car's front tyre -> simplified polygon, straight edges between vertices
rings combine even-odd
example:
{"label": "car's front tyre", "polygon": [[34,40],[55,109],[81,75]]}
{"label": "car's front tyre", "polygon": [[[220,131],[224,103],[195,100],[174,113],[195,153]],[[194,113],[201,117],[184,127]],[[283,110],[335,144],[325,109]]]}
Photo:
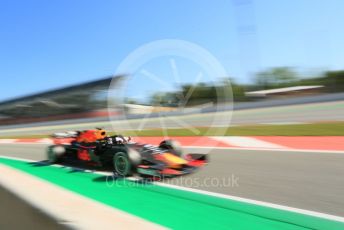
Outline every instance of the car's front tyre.
{"label": "car's front tyre", "polygon": [[47,157],[48,163],[52,164],[59,163],[61,161],[62,157],[65,153],[65,151],[66,151],[64,147],[59,145],[52,145],[54,146],[49,146],[47,150]]}
{"label": "car's front tyre", "polygon": [[130,176],[131,176],[133,172],[132,169],[132,165],[130,160],[127,154],[123,152],[119,152],[115,154],[113,158],[113,162],[114,172],[118,175],[123,177]]}

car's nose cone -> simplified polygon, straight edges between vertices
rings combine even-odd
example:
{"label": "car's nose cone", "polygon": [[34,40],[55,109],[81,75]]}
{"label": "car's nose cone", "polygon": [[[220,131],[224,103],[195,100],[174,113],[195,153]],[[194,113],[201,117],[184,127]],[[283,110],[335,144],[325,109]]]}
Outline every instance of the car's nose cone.
{"label": "car's nose cone", "polygon": [[172,168],[180,168],[183,166],[181,165],[187,164],[187,161],[171,153],[166,153],[163,155],[165,159],[165,161],[171,169]]}

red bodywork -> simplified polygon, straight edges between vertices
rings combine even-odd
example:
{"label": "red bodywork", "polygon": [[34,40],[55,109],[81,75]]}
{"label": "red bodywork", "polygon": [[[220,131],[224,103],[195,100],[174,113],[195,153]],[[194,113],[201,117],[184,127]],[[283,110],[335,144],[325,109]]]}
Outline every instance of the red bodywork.
{"label": "red bodywork", "polygon": [[89,161],[91,161],[91,159],[87,149],[80,149],[79,148],[78,153],[77,155],[80,160]]}

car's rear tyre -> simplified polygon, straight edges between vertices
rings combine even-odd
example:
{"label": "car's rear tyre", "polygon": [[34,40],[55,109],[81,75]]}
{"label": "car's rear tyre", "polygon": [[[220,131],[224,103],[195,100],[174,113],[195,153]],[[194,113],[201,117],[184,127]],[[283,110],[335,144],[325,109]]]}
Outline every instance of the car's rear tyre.
{"label": "car's rear tyre", "polygon": [[120,176],[124,177],[129,176],[131,176],[133,172],[132,169],[132,165],[130,160],[127,154],[123,152],[119,152],[115,154],[113,158],[113,162],[114,172]]}
{"label": "car's rear tyre", "polygon": [[180,157],[182,157],[183,153],[182,148],[179,142],[178,142],[174,140],[165,140],[161,142],[159,146],[160,148],[169,150],[170,151],[174,154]]}
{"label": "car's rear tyre", "polygon": [[47,150],[47,159],[49,164],[53,164],[61,162],[62,156],[63,156],[65,152],[65,148],[62,146],[56,145],[52,145],[54,146],[49,146]]}

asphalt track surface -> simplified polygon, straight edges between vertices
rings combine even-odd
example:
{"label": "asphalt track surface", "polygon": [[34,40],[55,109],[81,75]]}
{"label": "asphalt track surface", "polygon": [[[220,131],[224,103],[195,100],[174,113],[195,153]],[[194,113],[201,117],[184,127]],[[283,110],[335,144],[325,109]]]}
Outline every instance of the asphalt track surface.
{"label": "asphalt track surface", "polygon": [[214,113],[194,114],[170,117],[137,119],[129,120],[116,120],[112,124],[108,121],[86,122],[81,123],[69,121],[60,121],[64,124],[47,125],[50,123],[36,124],[29,124],[6,126],[0,126],[0,136],[35,134],[50,134],[54,132],[63,132],[67,130],[79,130],[88,129],[96,127],[102,127],[108,130],[116,129],[117,130],[137,130],[139,126],[141,129],[160,128],[187,128],[201,126],[211,127],[235,125],[260,124],[280,124],[305,123],[335,121],[344,121],[344,101],[337,101],[333,102],[329,102],[306,104],[282,106],[266,108],[249,109],[234,111],[225,111]]}
{"label": "asphalt track surface", "polygon": [[[214,149],[209,151],[210,157],[210,164],[203,169],[193,175],[176,178],[164,181],[167,183],[230,195],[262,201],[319,212],[340,216],[344,216],[344,198],[343,194],[344,188],[344,166],[344,154],[332,153],[273,151],[237,150]],[[0,155],[30,159],[39,161],[45,159],[44,150],[46,146],[33,144],[25,145],[1,144],[0,147]],[[198,149],[190,149],[191,152],[196,152]]]}

